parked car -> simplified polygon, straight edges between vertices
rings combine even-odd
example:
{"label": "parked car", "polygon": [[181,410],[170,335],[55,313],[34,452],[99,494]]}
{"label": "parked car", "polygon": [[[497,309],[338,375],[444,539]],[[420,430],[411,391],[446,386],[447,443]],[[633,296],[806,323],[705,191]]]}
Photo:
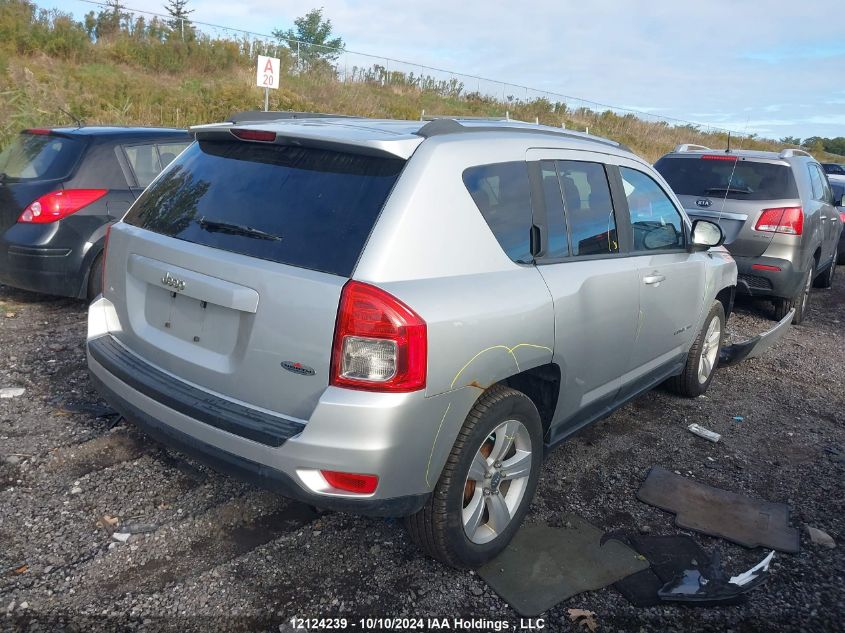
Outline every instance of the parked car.
{"label": "parked car", "polygon": [[0,155],[0,283],[41,293],[91,299],[100,292],[103,244],[107,225],[122,217],[140,193],[193,139],[186,130],[112,127],[25,129]]}
{"label": "parked car", "polygon": [[828,175],[845,176],[845,165],[841,164],[833,163],[821,163],[824,170]]}
{"label": "parked car", "polygon": [[709,219],[719,223],[726,235],[725,245],[736,260],[739,274],[738,292],[772,298],[775,320],[780,320],[794,307],[794,324],[802,323],[807,314],[807,306],[813,282],[819,287],[830,287],[835,270],[841,225],[833,203],[833,194],[821,165],[806,152],[790,149],[778,153],[746,150],[717,151],[697,145],[680,145],[657,161],[655,166],[678,196],[691,218]]}
{"label": "parked car", "polygon": [[736,268],[717,225],[705,220],[691,222],[667,184],[651,166],[617,143],[586,135],[515,122],[441,119],[426,123],[349,118],[297,119],[194,127],[197,141],[175,160],[109,232],[104,294],[91,305],[87,345],[92,381],[112,406],[149,434],[221,469],[314,505],[362,514],[406,517],[411,537],[431,556],[457,567],[477,567],[503,550],[526,514],[546,451],[642,392],[666,381],[675,392],[692,398],[706,391],[713,377],[736,283]]}
{"label": "parked car", "polygon": [[[845,226],[845,176],[828,175],[828,179],[834,194],[834,198],[841,221]],[[837,263],[841,265],[845,264],[845,227],[840,234]]]}

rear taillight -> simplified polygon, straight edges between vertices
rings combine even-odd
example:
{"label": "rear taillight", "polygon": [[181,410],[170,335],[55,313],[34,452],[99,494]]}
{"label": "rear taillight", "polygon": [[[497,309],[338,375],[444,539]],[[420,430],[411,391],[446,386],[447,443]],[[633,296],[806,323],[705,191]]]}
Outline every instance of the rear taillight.
{"label": "rear taillight", "polygon": [[23,133],[37,135],[48,135],[52,133],[51,129],[37,128],[27,129],[23,130]]}
{"label": "rear taillight", "polygon": [[371,494],[376,490],[378,483],[378,477],[374,475],[348,473],[322,470],[321,473],[329,485],[337,489],[358,494]]}
{"label": "rear taillight", "polygon": [[845,222],[845,212],[840,212],[840,219],[844,224]]}
{"label": "rear taillight", "polygon": [[703,160],[712,160],[733,161],[737,161],[737,157],[732,155],[724,154],[718,154],[714,155],[702,155],[701,158]]}
{"label": "rear taillight", "polygon": [[427,363],[427,330],[425,321],[409,307],[388,293],[376,287],[351,280],[344,287],[341,295],[332,352],[331,385],[363,390],[390,392],[410,392],[425,388]]}
{"label": "rear taillight", "polygon": [[804,216],[803,211],[801,207],[785,207],[783,208],[776,208],[764,209],[755,226],[755,230],[759,231],[779,233],[793,235],[801,235],[803,230]]}
{"label": "rear taillight", "polygon": [[39,198],[26,207],[19,217],[17,222],[26,223],[36,223],[43,224],[57,221],[78,211],[106,195],[107,190],[97,189],[69,189],[49,193]]}

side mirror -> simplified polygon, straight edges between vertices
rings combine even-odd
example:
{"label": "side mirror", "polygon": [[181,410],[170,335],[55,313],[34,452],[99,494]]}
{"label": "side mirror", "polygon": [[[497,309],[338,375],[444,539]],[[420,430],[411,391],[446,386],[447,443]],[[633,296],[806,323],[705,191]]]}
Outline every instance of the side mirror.
{"label": "side mirror", "polygon": [[724,233],[718,224],[705,220],[695,220],[692,225],[691,236],[691,251],[704,251],[710,248],[722,245],[725,239]]}
{"label": "side mirror", "polygon": [[834,203],[833,203],[835,207],[841,207],[845,206],[845,196],[841,196],[843,197],[836,198],[834,199]]}

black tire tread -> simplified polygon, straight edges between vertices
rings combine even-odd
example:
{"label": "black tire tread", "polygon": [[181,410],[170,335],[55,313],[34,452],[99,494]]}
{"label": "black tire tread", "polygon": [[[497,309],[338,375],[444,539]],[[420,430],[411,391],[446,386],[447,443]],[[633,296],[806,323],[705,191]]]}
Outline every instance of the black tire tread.
{"label": "black tire tread", "polygon": [[461,569],[467,568],[449,547],[446,532],[446,524],[448,517],[446,505],[446,490],[452,485],[455,478],[461,475],[456,472],[460,457],[475,428],[492,405],[511,397],[528,398],[523,393],[503,385],[493,385],[481,396],[470,411],[458,435],[435,488],[425,505],[421,510],[405,519],[407,529],[412,540],[429,556],[447,565]]}
{"label": "black tire tread", "polygon": [[716,300],[709,310],[703,326],[690,349],[687,357],[687,361],[681,374],[671,377],[666,383],[671,392],[684,397],[691,398],[699,396],[707,390],[717,367],[719,358],[718,353],[715,365],[708,380],[702,388],[698,380],[698,363],[702,348],[706,330],[714,315],[721,313],[722,319],[722,336],[724,336],[726,318],[724,307],[720,302]]}

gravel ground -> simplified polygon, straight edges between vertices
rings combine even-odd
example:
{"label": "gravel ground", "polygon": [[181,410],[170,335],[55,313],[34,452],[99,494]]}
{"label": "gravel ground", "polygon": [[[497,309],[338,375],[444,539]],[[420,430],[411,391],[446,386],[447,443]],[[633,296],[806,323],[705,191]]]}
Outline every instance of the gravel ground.
{"label": "gravel ground", "polygon": [[[449,569],[418,554],[399,522],[321,512],[217,474],[156,444],[123,423],[110,430],[87,376],[84,351],[85,308],[80,302],[37,296],[0,286],[0,387],[25,387],[24,396],[0,400],[0,628],[39,630],[287,630],[290,617],[398,616],[504,619],[515,629],[520,618],[475,575]],[[743,606],[699,609],[677,607],[633,608],[612,587],[580,595],[544,614],[547,630],[576,631],[566,617],[568,607],[595,611],[600,631],[832,631],[845,629],[845,501],[843,495],[845,425],[845,274],[840,274],[835,289],[814,291],[808,321],[762,358],[720,370],[706,397],[684,401],[659,390],[643,396],[557,449],[544,466],[538,492],[527,521],[559,525],[562,512],[575,512],[603,529],[641,530],[657,534],[677,534],[672,515],[638,502],[634,494],[652,465],[659,465],[716,486],[793,506],[793,525],[802,528],[799,555],[776,555],[769,581]],[[727,326],[734,341],[770,327],[768,303],[742,302]],[[748,569],[766,553],[696,534],[704,549],[720,551],[725,568],[734,573]],[[804,525],[820,528],[837,540],[834,550],[810,543]],[[722,441],[714,445],[685,430],[692,421],[723,434]],[[123,544],[111,538],[113,517],[119,529],[136,532]]]}

